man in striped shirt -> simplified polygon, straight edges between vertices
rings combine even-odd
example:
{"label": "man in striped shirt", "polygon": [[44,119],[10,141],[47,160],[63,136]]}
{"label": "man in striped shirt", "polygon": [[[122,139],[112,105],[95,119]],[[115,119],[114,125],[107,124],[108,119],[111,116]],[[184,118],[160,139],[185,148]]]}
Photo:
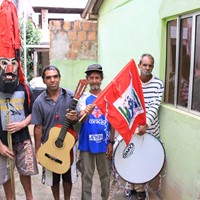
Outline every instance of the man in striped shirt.
{"label": "man in striped shirt", "polygon": [[154,135],[154,136],[158,137],[160,136],[159,129],[159,120],[158,113],[162,98],[162,97],[164,90],[164,86],[162,81],[158,78],[153,75],[152,74],[153,69],[154,65],[154,57],[149,54],[143,54],[138,65],[138,66],[140,70],[140,77],[144,96],[146,112],[146,126],[142,127],[140,127],[139,134],[141,135],[145,133],[149,133]]}
{"label": "man in striped shirt", "polygon": [[[144,97],[146,112],[146,124],[144,125],[139,126],[137,132],[138,135],[143,135],[144,133],[148,133],[152,134],[157,137],[161,136],[160,135],[159,130],[159,120],[158,113],[162,98],[163,93],[164,91],[164,87],[163,83],[159,78],[155,77],[152,73],[154,66],[154,59],[152,55],[148,54],[143,54],[138,65],[138,67],[140,71],[140,78],[141,80]],[[133,189],[130,195],[131,195],[136,192],[137,198],[139,200],[145,200],[147,197],[145,190],[145,184],[137,184],[131,185],[127,182],[126,186],[131,189],[133,188]]]}

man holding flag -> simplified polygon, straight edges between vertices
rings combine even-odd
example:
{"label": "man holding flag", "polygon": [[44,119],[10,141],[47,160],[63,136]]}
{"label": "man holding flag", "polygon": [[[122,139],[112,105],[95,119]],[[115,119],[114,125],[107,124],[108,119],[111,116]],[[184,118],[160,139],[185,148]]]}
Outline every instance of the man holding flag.
{"label": "man holding flag", "polygon": [[[144,125],[140,125],[137,130],[137,134],[142,135],[145,133],[148,133],[153,135],[158,138],[159,138],[160,135],[159,130],[159,118],[158,113],[162,98],[163,93],[164,91],[164,87],[163,83],[159,78],[155,77],[152,73],[154,66],[154,59],[152,55],[148,54],[143,54],[138,65],[138,67],[140,71],[140,79],[142,84],[142,88],[144,96],[145,105],[146,113],[146,124]],[[144,200],[146,199],[145,184],[135,184],[131,186],[131,185],[127,183],[126,186],[131,189],[131,194],[136,193],[138,200]]]}
{"label": "man holding flag", "polygon": [[101,65],[97,64],[89,65],[85,72],[87,81],[90,86],[90,90],[81,97],[79,101],[80,117],[83,117],[81,129],[79,135],[79,144],[78,148],[80,151],[80,158],[79,162],[80,166],[80,170],[82,174],[82,191],[81,200],[92,200],[92,192],[91,194],[93,176],[95,169],[95,162],[100,179],[101,185],[101,194],[102,200],[107,200],[109,195],[110,181],[110,175],[111,163],[110,159],[112,155],[113,151],[114,137],[114,130],[106,118],[103,114],[95,104],[95,99],[97,99],[101,92],[100,86],[103,79],[103,73]]}

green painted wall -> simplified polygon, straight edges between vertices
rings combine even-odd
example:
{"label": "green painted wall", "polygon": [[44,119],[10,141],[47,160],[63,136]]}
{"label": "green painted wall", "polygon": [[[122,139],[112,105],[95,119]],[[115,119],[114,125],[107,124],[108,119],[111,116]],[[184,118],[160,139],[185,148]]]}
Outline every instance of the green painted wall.
{"label": "green painted wall", "polygon": [[141,55],[148,52],[155,56],[155,67],[154,71],[158,76],[160,63],[159,59],[160,55],[160,38],[161,33],[158,29],[161,25],[160,17],[158,12],[151,12],[156,10],[160,6],[161,0],[152,0],[147,6],[147,1],[143,0],[129,0],[123,1],[109,0],[105,0],[100,10],[100,16],[98,22],[99,23],[98,30],[98,42],[99,62],[106,68],[105,79],[106,83],[110,81],[132,58],[138,63]]}
{"label": "green painted wall", "polygon": [[181,193],[182,199],[198,199],[200,190],[200,161],[199,157],[200,147],[200,118],[194,115],[175,109],[169,105],[163,105],[160,111],[161,127],[161,138],[164,144],[166,150],[167,162],[166,181],[168,186],[175,189]]}
{"label": "green painted wall", "polygon": [[62,86],[71,90],[74,91],[80,79],[85,79],[85,73],[84,73],[88,66],[88,65],[98,62],[94,60],[51,60],[51,65],[54,65],[58,67],[61,73],[61,86]]}
{"label": "green painted wall", "polygon": [[[138,63],[141,54],[148,52],[154,56],[155,60],[154,74],[158,76],[164,81],[165,73],[165,42],[166,38],[165,33],[166,20],[181,14],[189,13],[195,10],[200,10],[200,0],[135,0],[104,0],[100,10],[98,22],[98,48],[99,58],[98,62],[103,65],[105,75],[104,86],[108,84],[132,57]],[[161,139],[164,143],[167,157],[167,162],[166,175],[163,181],[162,189],[167,200],[191,200],[195,200],[200,199],[200,126],[200,117],[179,110],[169,105],[162,104],[160,112],[161,132]]]}

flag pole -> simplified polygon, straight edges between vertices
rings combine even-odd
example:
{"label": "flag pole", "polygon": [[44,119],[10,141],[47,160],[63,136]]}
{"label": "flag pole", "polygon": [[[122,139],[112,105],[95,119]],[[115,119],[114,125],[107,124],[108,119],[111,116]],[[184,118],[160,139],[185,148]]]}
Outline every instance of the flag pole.
{"label": "flag pole", "polygon": [[[14,171],[14,162],[10,157],[9,159],[10,172],[11,182],[11,187],[13,199],[16,200],[15,186]],[[8,130],[7,134],[8,146],[10,151],[13,151],[12,142],[12,136],[10,132]],[[11,123],[10,122],[10,111],[8,111],[7,114],[7,124]]]}
{"label": "flag pole", "polygon": [[79,120],[79,122],[81,122],[87,114],[85,113]]}

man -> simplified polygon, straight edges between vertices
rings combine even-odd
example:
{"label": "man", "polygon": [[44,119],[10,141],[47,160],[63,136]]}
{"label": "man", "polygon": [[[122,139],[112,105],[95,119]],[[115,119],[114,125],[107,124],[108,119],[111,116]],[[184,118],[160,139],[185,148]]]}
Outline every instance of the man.
{"label": "man", "polygon": [[19,173],[21,183],[25,192],[26,198],[28,200],[33,200],[33,197],[31,185],[31,175],[38,174],[37,164],[28,128],[28,126],[31,120],[31,112],[34,99],[33,95],[28,86],[26,85],[19,59],[20,39],[19,29],[18,26],[17,11],[13,3],[7,0],[4,0],[1,5],[0,12],[0,89],[0,185],[3,185],[6,197],[7,200],[11,200],[15,198],[14,189],[14,179],[12,166],[15,165]]}
{"label": "man", "polygon": [[101,185],[101,194],[102,200],[107,200],[109,195],[110,181],[110,159],[112,155],[113,150],[114,138],[114,130],[105,117],[101,112],[98,107],[92,104],[102,91],[100,87],[103,79],[103,74],[102,67],[98,64],[94,64],[89,66],[85,72],[86,74],[86,78],[91,89],[81,97],[79,101],[80,117],[84,116],[81,127],[79,135],[79,143],[78,148],[80,151],[80,169],[82,177],[82,191],[81,200],[92,200],[92,195],[91,191],[92,187],[92,181],[95,169],[95,162],[99,174]]}
{"label": "man", "polygon": [[[31,120],[31,111],[34,98],[33,95],[25,84],[19,81],[19,69],[18,62],[14,59],[0,58],[1,75],[0,79],[1,84],[0,99],[1,97],[0,104],[1,113],[0,118],[1,119],[0,130],[0,184],[3,184],[7,200],[13,199],[13,194],[11,189],[11,185],[10,166],[8,167],[9,159],[16,163],[16,166],[20,175],[20,180],[25,191],[26,197],[27,200],[32,200],[33,198],[31,187],[31,179],[30,175],[38,174],[37,164],[28,128]],[[12,134],[12,143],[13,151],[9,150],[8,145],[12,145],[7,141],[8,134]]]}
{"label": "man", "polygon": [[[45,143],[48,139],[49,133],[51,128],[59,124],[63,124],[66,117],[70,120],[70,124],[75,123],[78,119],[76,111],[74,110],[68,111],[73,97],[73,93],[60,87],[61,74],[57,67],[53,66],[47,66],[43,68],[42,75],[43,82],[47,86],[46,90],[41,93],[37,98],[34,104],[32,114],[32,119],[31,123],[35,125],[34,128],[35,148],[36,154],[42,143]],[[52,192],[55,200],[60,200],[60,194],[59,190],[60,180],[61,175],[51,172],[47,169],[43,169],[43,183],[51,186]],[[66,173],[62,174],[63,185],[64,193],[64,199],[69,200],[71,192],[72,184],[73,180],[71,167]],[[76,135],[73,136],[77,139]]]}
{"label": "man", "polygon": [[[159,129],[159,118],[158,114],[164,90],[163,82],[152,74],[152,73],[154,66],[154,59],[152,55],[148,54],[143,54],[138,65],[138,67],[140,71],[140,78],[141,80],[144,97],[146,112],[146,125],[140,125],[137,130],[137,134],[139,135],[143,135],[144,133],[148,133],[153,135],[159,138],[160,134]],[[136,193],[138,200],[144,200],[146,199],[145,184],[134,184],[133,187],[132,193]],[[130,188],[130,184],[125,184]]]}

